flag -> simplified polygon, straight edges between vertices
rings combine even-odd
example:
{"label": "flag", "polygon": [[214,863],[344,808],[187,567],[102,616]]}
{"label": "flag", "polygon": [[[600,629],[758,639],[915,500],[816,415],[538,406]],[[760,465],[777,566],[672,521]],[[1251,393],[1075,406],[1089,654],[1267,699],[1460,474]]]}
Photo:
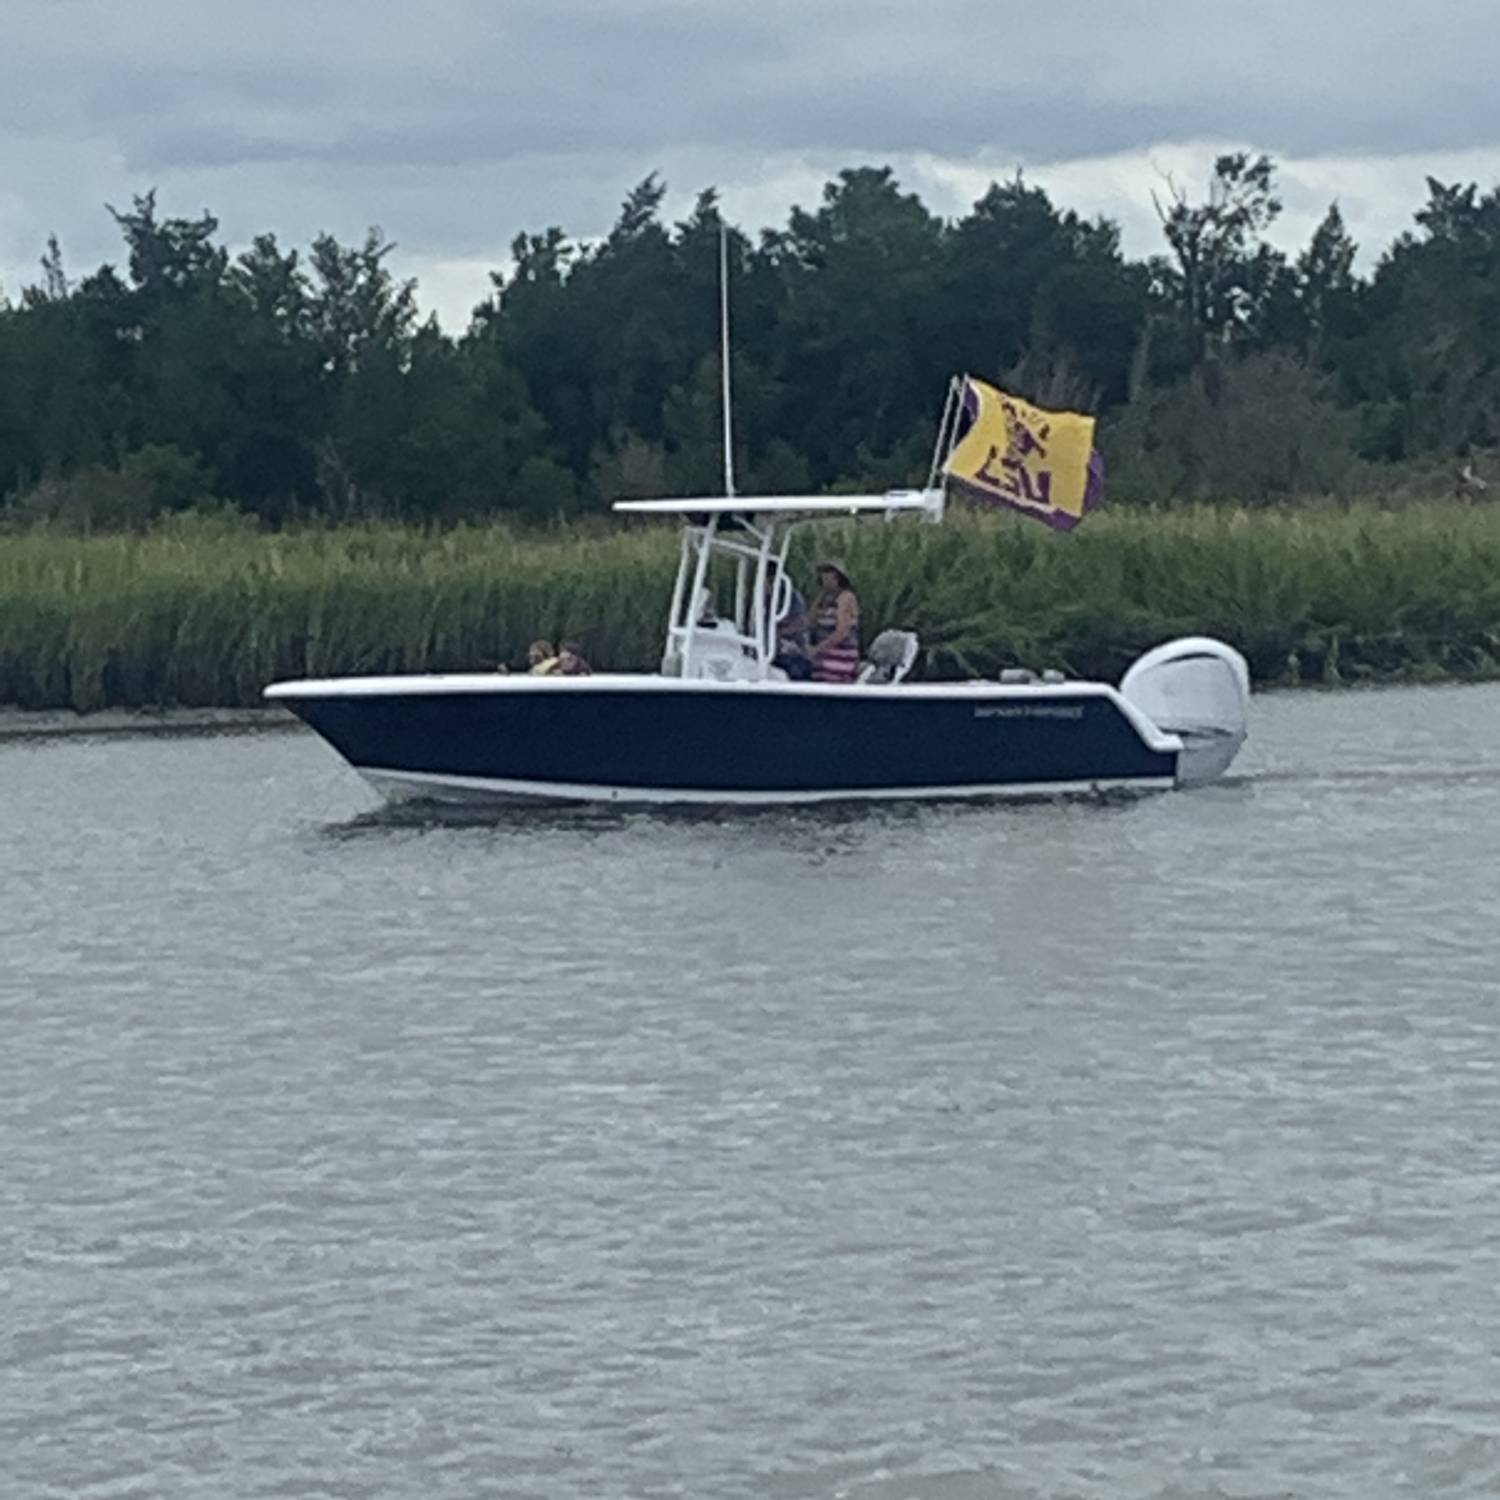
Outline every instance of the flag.
{"label": "flag", "polygon": [[944,470],[965,495],[982,503],[1009,506],[1061,530],[1073,529],[1102,496],[1104,465],[1093,444],[1096,419],[1076,413],[1047,411],[967,376],[962,387],[962,413],[968,426],[948,457]]}

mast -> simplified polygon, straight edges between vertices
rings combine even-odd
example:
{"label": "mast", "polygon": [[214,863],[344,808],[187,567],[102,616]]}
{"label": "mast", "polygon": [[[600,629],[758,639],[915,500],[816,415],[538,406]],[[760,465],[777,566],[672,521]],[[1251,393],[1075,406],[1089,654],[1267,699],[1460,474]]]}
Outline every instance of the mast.
{"label": "mast", "polygon": [[720,267],[721,359],[724,491],[726,498],[732,498],[736,494],[734,477],[731,393],[731,368],[728,275],[728,243],[727,226],[720,220]]}

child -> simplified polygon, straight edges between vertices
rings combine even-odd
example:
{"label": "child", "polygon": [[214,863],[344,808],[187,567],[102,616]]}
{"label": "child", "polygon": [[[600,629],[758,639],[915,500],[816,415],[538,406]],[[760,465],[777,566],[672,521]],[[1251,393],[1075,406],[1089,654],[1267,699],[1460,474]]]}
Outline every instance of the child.
{"label": "child", "polygon": [[592,669],[583,656],[580,645],[573,641],[564,641],[560,647],[554,670],[559,675],[592,675]]}

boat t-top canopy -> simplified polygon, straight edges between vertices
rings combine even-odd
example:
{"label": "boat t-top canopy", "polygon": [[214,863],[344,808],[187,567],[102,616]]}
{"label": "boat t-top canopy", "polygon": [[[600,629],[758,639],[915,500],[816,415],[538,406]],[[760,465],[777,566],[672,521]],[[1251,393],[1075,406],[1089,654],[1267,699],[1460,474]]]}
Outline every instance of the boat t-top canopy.
{"label": "boat t-top canopy", "polygon": [[834,516],[870,513],[922,513],[938,519],[942,514],[945,493],[941,488],[918,490],[892,490],[882,494],[840,495],[835,494],[755,496],[750,495],[689,497],[614,501],[615,512],[655,515],[702,516],[750,515],[755,516]]}

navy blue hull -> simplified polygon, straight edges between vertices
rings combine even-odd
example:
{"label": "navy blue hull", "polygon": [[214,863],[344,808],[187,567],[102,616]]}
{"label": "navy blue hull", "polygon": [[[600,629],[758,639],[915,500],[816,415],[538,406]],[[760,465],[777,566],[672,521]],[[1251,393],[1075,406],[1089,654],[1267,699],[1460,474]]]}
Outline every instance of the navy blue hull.
{"label": "navy blue hull", "polygon": [[1016,695],[975,689],[938,695],[911,690],[880,693],[858,689],[805,693],[672,686],[668,691],[594,684],[583,690],[510,691],[314,692],[311,683],[283,701],[356,767],[404,778],[526,784],[528,789],[613,788],[628,793],[818,796],[940,793],[944,788],[1066,787],[1120,782],[1171,783],[1177,754],[1152,748],[1113,698],[1104,694]]}

